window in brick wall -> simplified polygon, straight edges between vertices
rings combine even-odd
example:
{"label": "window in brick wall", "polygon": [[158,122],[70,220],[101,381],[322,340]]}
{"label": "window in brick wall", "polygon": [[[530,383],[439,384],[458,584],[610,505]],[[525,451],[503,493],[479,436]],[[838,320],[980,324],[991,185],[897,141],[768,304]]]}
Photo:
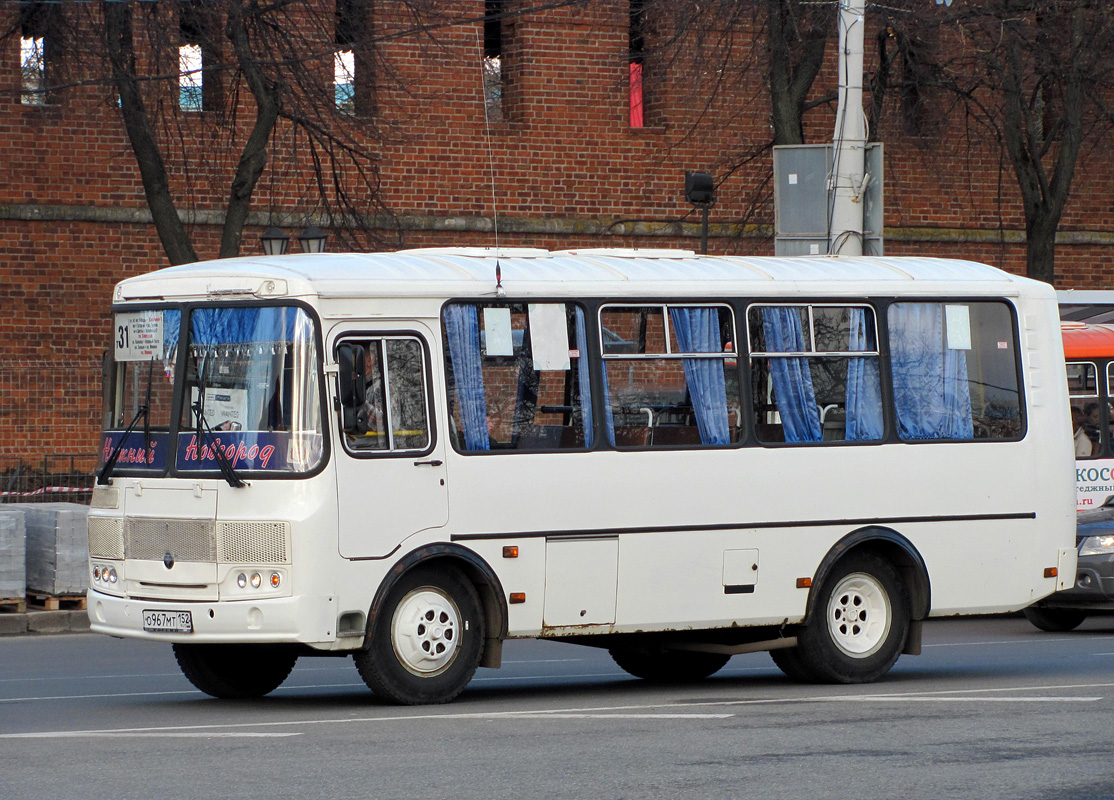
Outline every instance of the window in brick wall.
{"label": "window in brick wall", "polygon": [[334,96],[337,109],[350,114],[355,112],[355,58],[352,50],[341,50],[334,53]]}
{"label": "window in brick wall", "polygon": [[29,105],[39,105],[45,103],[45,74],[44,37],[21,37],[21,103]]}
{"label": "window in brick wall", "polygon": [[333,93],[335,105],[338,111],[348,114],[369,114],[373,109],[374,93],[372,0],[337,0],[336,5],[334,66],[333,75]]}
{"label": "window in brick wall", "polygon": [[630,0],[629,7],[629,122],[630,128],[640,128],[644,126],[644,83],[643,78],[645,47],[645,9],[644,0]]}
{"label": "window in brick wall", "polygon": [[179,50],[179,88],[178,97],[180,110],[190,112],[211,111],[219,109],[223,101],[222,88],[215,69],[219,66],[219,54],[214,33],[222,30],[221,20],[216,17],[215,9],[212,4],[182,3],[179,10],[180,45]]}
{"label": "window in brick wall", "polygon": [[179,105],[182,111],[199,112],[203,110],[203,74],[202,70],[203,56],[201,46],[186,44],[179,47]]}
{"label": "window in brick wall", "polygon": [[37,2],[21,2],[20,7],[20,23],[21,103],[25,105],[45,105],[49,100],[49,75],[54,69],[57,59],[57,29],[61,7],[57,3]]}
{"label": "window in brick wall", "polygon": [[503,16],[505,11],[505,0],[485,0],[484,41],[483,80],[485,115],[488,122],[502,122],[505,117],[504,100],[505,92]]}

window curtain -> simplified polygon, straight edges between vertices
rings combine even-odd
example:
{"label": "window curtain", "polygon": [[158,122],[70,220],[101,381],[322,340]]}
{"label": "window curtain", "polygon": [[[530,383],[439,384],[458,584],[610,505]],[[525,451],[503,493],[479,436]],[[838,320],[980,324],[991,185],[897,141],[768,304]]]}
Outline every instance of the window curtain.
{"label": "window curtain", "polygon": [[900,303],[890,306],[888,320],[898,433],[901,438],[909,440],[938,439],[970,439],[974,437],[966,358],[966,352],[946,347],[943,304],[934,303]]}
{"label": "window curtain", "polygon": [[480,348],[478,310],[476,306],[467,304],[452,304],[445,307],[444,321],[457,398],[460,407],[465,451],[490,451],[490,441],[487,428],[487,416]]}
{"label": "window curtain", "polygon": [[[878,361],[874,356],[852,357],[848,361],[846,392],[846,410],[845,439],[849,441],[874,440],[881,439],[884,433]],[[870,318],[866,309],[860,308],[849,308],[850,334],[849,349],[851,353],[878,350],[867,324]]]}
{"label": "window curtain", "polygon": [[643,105],[643,66],[641,62],[631,61],[629,67],[630,76],[629,81],[629,127],[634,128],[640,128],[644,126]]}
{"label": "window curtain", "polygon": [[[771,357],[769,363],[776,403],[781,419],[785,441],[790,442],[822,441],[822,432],[808,360],[804,357]],[[767,352],[805,352],[810,347],[805,341],[799,314],[795,308],[787,307],[762,307],[763,328]]]}
{"label": "window curtain", "polygon": [[176,360],[181,324],[181,311],[177,309],[168,309],[163,312],[163,335],[164,339],[163,346],[163,368],[167,378],[173,379],[174,367]]}
{"label": "window curtain", "polygon": [[[593,410],[591,402],[590,375],[585,318],[583,309],[577,306],[574,310],[576,348],[579,354],[576,367],[577,371],[578,395],[582,424],[584,432],[585,447],[592,447],[594,440]],[[613,424],[611,427],[613,439]]]}
{"label": "window curtain", "polygon": [[608,378],[608,371],[609,363],[614,363],[606,360],[602,360],[602,386],[605,415],[605,424],[608,441],[613,447],[616,444],[614,418],[613,409],[610,394]]}
{"label": "window curtain", "polygon": [[[720,445],[729,443],[730,439],[723,359],[683,358],[682,362],[688,390],[695,414],[702,444]],[[720,336],[718,310],[713,308],[669,308],[670,319],[682,351],[688,353],[721,353],[723,348]]]}

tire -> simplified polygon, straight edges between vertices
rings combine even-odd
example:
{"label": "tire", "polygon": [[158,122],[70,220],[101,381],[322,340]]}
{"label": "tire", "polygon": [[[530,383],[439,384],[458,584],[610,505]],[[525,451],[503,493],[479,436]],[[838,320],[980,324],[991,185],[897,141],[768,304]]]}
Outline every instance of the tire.
{"label": "tire", "polygon": [[668,650],[657,647],[615,647],[608,651],[617,665],[633,676],[655,683],[681,683],[698,681],[708,677],[722,668],[728,661],[731,656],[726,655],[693,651]]}
{"label": "tire", "polygon": [[186,678],[200,691],[219,699],[245,699],[262,697],[277,689],[289,675],[299,657],[293,649],[276,645],[174,644],[173,649],[178,664]]}
{"label": "tire", "polygon": [[[909,628],[910,606],[906,590],[899,574],[891,563],[872,553],[858,553],[841,560],[823,582],[810,622],[798,631],[797,664],[789,668],[801,670],[801,679],[825,683],[864,683],[877,680],[893,666],[903,649]],[[789,655],[778,657],[790,664],[793,658]]]}
{"label": "tire", "polygon": [[1075,609],[1070,609],[1035,607],[1025,608],[1023,612],[1028,621],[1040,630],[1050,632],[1065,632],[1073,630],[1079,626],[1087,617],[1086,612]]}
{"label": "tire", "polygon": [[783,648],[768,651],[776,666],[788,677],[792,680],[799,683],[812,683],[817,682],[818,678],[803,662],[797,647]]}
{"label": "tire", "polygon": [[446,703],[456,697],[470,681],[479,665],[484,639],[484,619],[478,594],[470,582],[454,569],[418,567],[403,575],[390,589],[378,619],[374,621],[368,647],[353,656],[363,681],[377,696],[394,703],[408,705]]}

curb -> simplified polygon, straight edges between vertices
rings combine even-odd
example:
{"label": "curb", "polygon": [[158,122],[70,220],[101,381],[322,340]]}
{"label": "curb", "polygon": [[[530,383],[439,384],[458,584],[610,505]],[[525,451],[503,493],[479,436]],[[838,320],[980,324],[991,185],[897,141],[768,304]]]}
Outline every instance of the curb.
{"label": "curb", "polygon": [[90,627],[87,611],[77,610],[38,611],[23,613],[0,613],[0,637],[33,634],[50,634],[88,632]]}

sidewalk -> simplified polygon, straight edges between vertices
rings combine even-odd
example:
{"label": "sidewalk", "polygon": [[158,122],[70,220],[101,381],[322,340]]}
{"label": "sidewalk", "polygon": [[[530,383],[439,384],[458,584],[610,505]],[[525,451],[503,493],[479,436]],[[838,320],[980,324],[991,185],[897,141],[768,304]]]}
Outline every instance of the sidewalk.
{"label": "sidewalk", "polygon": [[89,630],[89,622],[86,610],[31,610],[26,612],[8,613],[0,612],[0,637],[20,635],[86,632]]}

